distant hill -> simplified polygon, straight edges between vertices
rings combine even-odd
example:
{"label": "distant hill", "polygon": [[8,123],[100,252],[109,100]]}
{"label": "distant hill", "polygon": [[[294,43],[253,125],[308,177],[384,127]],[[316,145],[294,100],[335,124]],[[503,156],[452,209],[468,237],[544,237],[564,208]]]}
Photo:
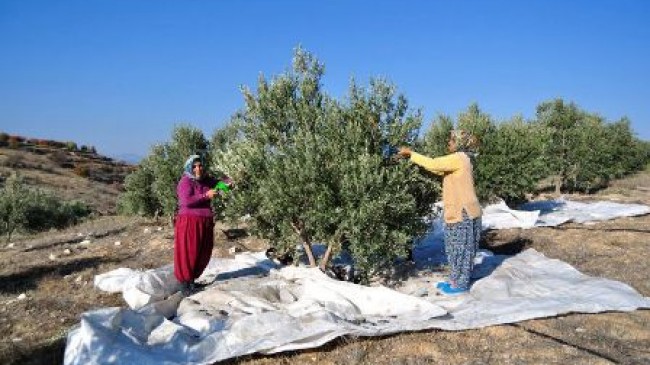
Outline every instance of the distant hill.
{"label": "distant hill", "polygon": [[115,160],[120,161],[126,162],[126,163],[135,165],[140,163],[140,162],[143,158],[144,157],[139,155],[133,154],[122,154],[118,155],[112,156]]}
{"label": "distant hill", "polygon": [[93,146],[79,146],[73,142],[64,142],[23,137],[0,132],[0,180],[2,181],[13,172],[17,172],[24,177],[28,185],[48,191],[69,200],[75,199],[83,201],[99,214],[114,214],[116,210],[117,197],[123,189],[124,178],[137,167],[123,160],[117,160],[97,153]]}

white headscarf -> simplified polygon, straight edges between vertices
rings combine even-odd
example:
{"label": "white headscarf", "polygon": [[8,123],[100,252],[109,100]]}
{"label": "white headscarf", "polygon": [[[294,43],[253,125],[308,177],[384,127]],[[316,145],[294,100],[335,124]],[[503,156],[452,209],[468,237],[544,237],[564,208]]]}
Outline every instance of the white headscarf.
{"label": "white headscarf", "polygon": [[184,166],[184,174],[193,179],[197,179],[193,172],[193,166],[194,162],[198,160],[199,161],[203,164],[203,160],[201,156],[199,155],[193,154],[185,161]]}

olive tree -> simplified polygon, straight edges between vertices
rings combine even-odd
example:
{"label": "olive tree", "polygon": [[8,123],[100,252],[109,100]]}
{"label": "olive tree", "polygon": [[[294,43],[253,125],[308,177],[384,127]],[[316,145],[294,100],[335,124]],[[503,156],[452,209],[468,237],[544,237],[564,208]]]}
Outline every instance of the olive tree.
{"label": "olive tree", "polygon": [[131,214],[139,214],[147,216],[153,216],[164,215],[172,224],[177,208],[176,186],[183,172],[183,165],[188,156],[195,154],[204,155],[207,162],[209,159],[209,143],[200,129],[187,125],[174,126],[171,141],[153,145],[148,156],[143,160],[138,169],[128,176],[125,185],[125,192],[121,195],[120,206],[122,213]]}
{"label": "olive tree", "polygon": [[547,150],[548,154],[549,165],[554,166],[553,174],[557,177],[556,184],[556,192],[559,193],[563,190],[573,190],[589,192],[606,186],[610,180],[617,178],[638,170],[645,168],[647,161],[642,142],[635,137],[630,127],[629,119],[625,118],[613,123],[609,123],[600,115],[582,110],[574,103],[565,103],[561,98],[541,103],[537,108],[537,120],[549,130],[549,146]]}
{"label": "olive tree", "polygon": [[[437,193],[431,180],[410,164],[397,162],[384,154],[386,147],[414,143],[421,123],[420,113],[409,110],[405,96],[397,95],[395,87],[382,80],[373,80],[367,90],[351,82],[347,98],[339,101],[327,95],[322,88],[323,65],[311,54],[301,49],[296,49],[291,70],[269,80],[259,77],[256,93],[244,87],[245,106],[233,118],[229,131],[221,131],[212,139],[221,141],[221,147],[213,149],[213,165],[235,179],[236,188],[226,199],[226,214],[232,218],[250,215],[254,231],[268,239],[277,250],[288,251],[301,244],[312,266],[326,267],[330,259],[344,247],[348,249],[358,266],[368,275],[390,264],[395,258],[405,255],[412,239],[426,230],[426,224],[419,218],[427,213]],[[319,262],[311,246],[320,242],[327,247]]]}

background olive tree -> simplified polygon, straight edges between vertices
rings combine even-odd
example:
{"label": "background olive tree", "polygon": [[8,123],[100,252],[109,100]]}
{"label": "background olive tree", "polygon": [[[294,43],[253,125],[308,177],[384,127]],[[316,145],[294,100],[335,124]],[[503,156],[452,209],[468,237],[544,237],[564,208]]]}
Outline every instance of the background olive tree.
{"label": "background olive tree", "polygon": [[176,187],[182,175],[184,162],[190,155],[195,154],[203,155],[206,162],[210,160],[209,153],[209,144],[202,131],[197,128],[187,125],[180,125],[175,127],[172,133],[171,141],[154,145],[149,154],[141,163],[137,170],[126,179],[125,186],[125,193],[121,195],[119,207],[122,214],[133,214],[149,216],[156,216],[161,215],[167,218],[171,225],[177,209]]}
{"label": "background olive tree", "polygon": [[119,197],[118,202],[118,213],[126,215],[134,215],[152,217],[157,215],[162,209],[159,199],[155,196],[152,187],[155,177],[152,166],[151,156],[146,156],[139,164],[137,168],[125,178],[124,191]]}
{"label": "background olive tree", "polygon": [[540,180],[548,176],[549,170],[548,160],[546,152],[548,137],[547,130],[537,123],[527,122],[520,116],[495,124],[489,133],[484,134],[477,160],[476,184],[479,194],[485,202],[499,198],[513,204],[520,203],[526,200],[526,195],[534,193],[537,189]]}
{"label": "background olive tree", "polygon": [[549,130],[547,155],[551,172],[555,177],[555,189],[558,194],[564,191],[578,191],[589,192],[606,186],[612,179],[621,177],[644,168],[648,162],[647,152],[642,141],[635,137],[628,120],[625,118],[610,124],[600,115],[582,110],[574,103],[565,103],[561,98],[541,103],[537,108],[537,121]]}
{"label": "background olive tree", "polygon": [[451,132],[454,128],[454,121],[452,117],[446,115],[438,114],[435,118],[419,142],[419,146],[422,152],[430,156],[441,156],[448,153],[448,143]]}
{"label": "background olive tree", "polygon": [[422,139],[422,152],[433,157],[441,156],[449,153],[447,146],[451,129],[458,128],[468,130],[476,136],[479,142],[478,153],[474,161],[474,180],[480,201],[487,202],[500,198],[509,203],[522,202],[526,194],[534,191],[539,180],[548,175],[548,165],[545,151],[548,140],[546,130],[537,124],[525,122],[522,117],[515,117],[508,121],[496,123],[474,103],[459,115],[456,122],[448,116],[439,116],[434,120]]}

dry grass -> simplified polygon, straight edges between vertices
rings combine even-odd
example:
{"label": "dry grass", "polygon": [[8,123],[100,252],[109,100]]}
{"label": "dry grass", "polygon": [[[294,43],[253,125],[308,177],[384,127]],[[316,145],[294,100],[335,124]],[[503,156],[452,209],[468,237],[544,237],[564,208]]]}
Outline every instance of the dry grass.
{"label": "dry grass", "polygon": [[[172,262],[173,231],[168,226],[148,220],[107,216],[66,230],[19,238],[11,246],[0,249],[0,364],[61,364],[66,332],[78,322],[81,313],[96,308],[125,305],[120,295],[104,293],[92,288],[93,276],[119,267],[148,269]],[[271,355],[255,355],[229,360],[225,364],[265,365],[270,364],[613,364],[650,364],[650,311],[639,310],[627,313],[577,314],[458,332],[434,330],[374,338],[340,338],[318,349]],[[646,296],[650,296],[650,269],[645,258],[649,257],[650,216],[614,220],[591,225],[567,224],[556,228],[516,229],[491,232],[483,244],[497,252],[514,253],[532,247],[550,257],[562,259],[587,274],[618,280],[627,283]],[[570,196],[569,199],[584,200],[616,199],[620,201],[650,203],[650,192],[635,187],[650,185],[650,171],[615,183],[595,196]],[[251,236],[230,240],[221,232],[226,227],[218,225],[215,256],[228,256],[230,247],[255,250],[264,248],[266,243]],[[17,300],[20,294],[26,294],[25,300]],[[90,244],[83,242],[88,236]]]}

